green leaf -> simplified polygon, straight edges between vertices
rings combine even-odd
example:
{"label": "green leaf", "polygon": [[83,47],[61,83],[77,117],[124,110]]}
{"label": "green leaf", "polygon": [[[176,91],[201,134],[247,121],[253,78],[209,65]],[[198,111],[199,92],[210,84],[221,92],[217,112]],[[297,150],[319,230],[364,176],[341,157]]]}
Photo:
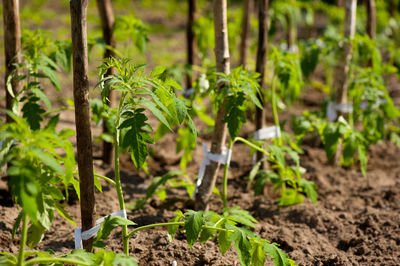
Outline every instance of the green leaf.
{"label": "green leaf", "polygon": [[110,215],[105,218],[100,231],[99,232],[101,231],[101,238],[99,239],[107,239],[113,229],[119,226],[126,225],[135,225],[135,223],[125,218],[118,216],[112,216]]}
{"label": "green leaf", "polygon": [[264,266],[266,261],[266,251],[264,250],[264,246],[262,242],[257,241],[253,241],[251,244],[251,265],[258,266]]}
{"label": "green leaf", "polygon": [[339,134],[338,126],[332,123],[329,123],[325,128],[323,132],[324,145],[325,151],[327,155],[328,160],[331,160],[336,153],[338,143],[341,136],[340,132]]}
{"label": "green leaf", "polygon": [[24,119],[25,118],[26,118],[32,130],[36,130],[40,128],[40,122],[43,121],[42,115],[45,111],[45,110],[41,108],[39,104],[37,104],[37,98],[29,98],[28,102],[25,103],[22,109]]}
{"label": "green leaf", "polygon": [[94,254],[90,252],[86,252],[85,250],[81,249],[75,249],[77,250],[73,250],[70,254],[68,254],[64,257],[71,259],[82,262],[87,264],[94,265],[94,260],[95,254]]}
{"label": "green leaf", "polygon": [[238,136],[242,126],[246,121],[245,108],[244,104],[245,98],[243,93],[240,93],[236,96],[228,96],[225,108],[224,122],[226,122],[229,130],[230,138],[233,139]]}
{"label": "green leaf", "polygon": [[281,192],[281,196],[277,201],[278,205],[281,206],[285,206],[294,205],[300,203],[304,201],[304,197],[294,189],[289,188],[282,191]]}
{"label": "green leaf", "polygon": [[53,169],[55,171],[61,174],[63,173],[63,171],[58,161],[48,154],[39,149],[35,148],[31,150],[41,161],[43,164],[47,165]]}
{"label": "green leaf", "polygon": [[76,226],[76,224],[72,217],[68,214],[67,210],[65,210],[64,206],[61,204],[57,202],[56,205],[56,207],[57,213],[69,222],[74,226]]}
{"label": "green leaf", "polygon": [[343,148],[343,165],[348,166],[352,163],[354,154],[355,154],[358,145],[356,137],[354,134],[352,134],[344,141]]}
{"label": "green leaf", "polygon": [[242,265],[250,265],[251,253],[250,255],[251,246],[246,233],[243,229],[237,228],[237,230],[231,235],[229,240],[234,241],[235,241],[234,247],[238,254],[239,260],[240,261]]}
{"label": "green leaf", "polygon": [[185,213],[185,222],[184,227],[186,231],[187,236],[187,240],[190,248],[191,248],[198,238],[200,232],[201,232],[204,221],[203,212],[201,211],[196,212],[191,210],[189,210],[189,211]]}
{"label": "green leaf", "polygon": [[175,98],[174,101],[176,111],[179,124],[182,124],[187,115],[187,110],[186,105],[184,101],[178,98]]}
{"label": "green leaf", "polygon": [[38,245],[43,238],[44,237],[44,233],[46,230],[46,228],[39,224],[32,224],[28,229],[27,245],[31,248],[32,248]]}
{"label": "green leaf", "polygon": [[37,87],[33,87],[35,88],[31,88],[31,92],[37,97],[45,104],[48,109],[48,111],[52,111],[53,109],[51,103],[49,99],[41,89]]}
{"label": "green leaf", "polygon": [[257,223],[257,221],[253,216],[252,217],[248,211],[240,209],[241,208],[237,206],[225,210],[224,213],[224,215],[227,219],[232,220],[243,225],[245,225],[252,228],[255,228],[255,224],[253,223]]}
{"label": "green leaf", "polygon": [[138,265],[138,261],[136,258],[123,254],[116,254],[116,255],[113,261],[112,260],[113,265],[120,266],[136,266]]}
{"label": "green leaf", "polygon": [[312,203],[316,203],[317,201],[317,197],[316,186],[314,182],[310,181],[307,180],[302,178],[300,181],[300,185],[303,190],[307,196],[307,197],[311,199]]}
{"label": "green leaf", "polygon": [[[179,227],[179,225],[169,225],[168,228],[168,238],[171,243]],[[176,216],[169,221],[170,222],[179,222],[184,215],[183,214],[180,210],[173,212],[178,216]]]}
{"label": "green leaf", "polygon": [[280,248],[279,249],[276,243],[269,244],[271,243],[264,242],[264,249],[267,253],[269,257],[273,259],[274,265],[279,266],[288,266],[295,265],[294,261],[290,259],[289,258]]}
{"label": "green leaf", "polygon": [[46,77],[49,78],[54,87],[59,91],[61,91],[62,90],[60,82],[54,70],[49,67],[43,65],[39,65],[39,69],[42,70]]}
{"label": "green leaf", "polygon": [[358,157],[360,161],[361,170],[364,176],[366,176],[366,170],[368,161],[367,154],[365,147],[361,145],[359,145],[358,148]]}
{"label": "green leaf", "polygon": [[139,110],[138,108],[132,118],[126,120],[121,124],[120,129],[129,128],[125,135],[122,141],[122,148],[130,148],[132,161],[133,161],[137,169],[141,169],[146,160],[146,158],[149,152],[148,151],[147,143],[153,143],[153,140],[150,134],[142,129],[149,124],[144,122],[147,121],[147,117],[142,113],[143,109]]}
{"label": "green leaf", "polygon": [[12,231],[12,240],[14,240],[15,235],[20,225],[22,219],[23,213],[23,211],[20,211],[16,219],[15,220]]}
{"label": "green leaf", "polygon": [[225,231],[219,231],[218,234],[218,245],[220,250],[223,256],[230,248],[232,243],[232,241],[230,241],[230,237],[232,233]]}
{"label": "green leaf", "polygon": [[168,129],[172,131],[172,130],[167,120],[162,112],[158,109],[156,104],[143,98],[138,102],[138,103],[147,108],[156,116],[159,121],[165,125]]}

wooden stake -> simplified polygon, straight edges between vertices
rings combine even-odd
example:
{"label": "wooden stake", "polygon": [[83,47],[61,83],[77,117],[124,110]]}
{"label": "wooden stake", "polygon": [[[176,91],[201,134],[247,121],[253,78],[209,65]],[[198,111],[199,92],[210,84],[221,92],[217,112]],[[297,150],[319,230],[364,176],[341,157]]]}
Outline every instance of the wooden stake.
{"label": "wooden stake", "polygon": [[[116,43],[113,31],[115,21],[111,1],[109,0],[97,0],[97,4],[99,13],[101,20],[102,26],[103,38],[106,44],[107,45],[112,48],[116,48]],[[110,164],[114,161],[112,159],[113,151],[113,147],[112,143],[107,142],[103,140],[103,153],[102,158],[104,163]],[[110,107],[114,106],[115,102],[115,94],[113,90],[111,90],[108,96],[109,102],[108,102]],[[105,58],[115,57],[115,54],[112,49],[107,49],[107,47],[103,57]],[[107,76],[115,74],[115,68],[110,68],[107,72],[105,76]],[[103,124],[103,133],[108,133],[108,129],[105,122]]]}
{"label": "wooden stake", "polygon": [[[344,41],[342,50],[343,54],[342,60],[340,60],[336,74],[336,96],[335,101],[336,105],[340,104],[345,106],[347,103],[347,99],[348,77],[350,64],[352,56],[352,46],[351,41],[354,37],[355,33],[356,21],[356,16],[357,0],[345,0],[345,22],[344,37],[349,40]],[[340,142],[337,147],[337,150],[330,163],[334,165],[338,165],[340,161],[340,157],[343,148]],[[336,120],[341,116],[347,115],[341,111],[337,111],[337,115]]]}
{"label": "wooden stake", "polygon": [[297,32],[296,26],[294,23],[294,18],[290,15],[292,14],[286,14],[287,28],[286,36],[287,42],[287,47],[289,51],[293,52],[293,50],[296,40],[296,30]]}
{"label": "wooden stake", "polygon": [[187,62],[189,69],[187,74],[186,75],[186,87],[187,89],[192,88],[192,84],[195,77],[193,72],[193,68],[192,66],[196,64],[196,53],[197,55],[196,46],[196,42],[195,35],[193,29],[193,28],[196,18],[197,7],[196,0],[188,0],[188,10],[187,33]]}
{"label": "wooden stake", "polygon": [[[90,124],[89,105],[89,91],[88,68],[87,31],[87,23],[86,19],[88,0],[70,0],[71,24],[71,30],[73,54],[73,80],[74,94],[75,112],[77,143],[77,156],[80,185],[80,200],[82,228],[83,231],[87,230],[94,226],[95,219],[94,214],[95,201],[94,196],[94,181],[92,151],[92,140]],[[91,251],[93,239],[83,241],[83,246],[87,251]]]}
{"label": "wooden stake", "polygon": [[[264,96],[263,91],[265,76],[265,72],[267,56],[268,31],[268,0],[259,0],[259,8],[258,17],[259,21],[258,44],[256,64],[256,72],[260,73],[260,82],[259,80],[260,88],[260,94],[258,97],[263,107],[264,107]],[[256,131],[262,128],[265,126],[266,114],[264,109],[260,109],[256,107]],[[257,151],[257,162],[264,157],[263,153]],[[262,170],[264,167],[264,163],[261,166]]]}
{"label": "wooden stake", "polygon": [[367,13],[367,22],[366,29],[368,34],[370,38],[374,40],[376,37],[376,11],[375,0],[365,0],[365,2]]}
{"label": "wooden stake", "polygon": [[[228,74],[230,73],[230,61],[228,41],[227,14],[227,0],[214,0],[213,3],[214,21],[216,66],[218,72],[222,72]],[[215,185],[218,172],[219,163],[212,162],[206,167],[204,176],[201,184],[198,188],[198,192],[195,196],[195,209],[200,210],[207,210],[208,208],[209,199],[212,193],[212,190]],[[218,111],[210,149],[211,153],[217,154],[221,154],[222,147],[224,146],[227,132],[225,123],[223,122],[225,110],[225,102],[220,107]],[[222,83],[220,88],[222,88]]]}
{"label": "wooden stake", "polygon": [[240,65],[244,66],[242,67],[246,69],[247,57],[247,51],[249,46],[250,38],[249,39],[250,31],[250,24],[251,14],[253,10],[254,2],[254,0],[244,0],[243,3],[243,10],[242,31],[241,35],[240,52]]}
{"label": "wooden stake", "polygon": [[[351,41],[354,37],[355,33],[356,19],[356,14],[357,0],[345,0],[345,22],[344,37],[350,40],[343,42],[343,60],[340,60],[336,77],[337,83],[336,100],[336,104],[347,104],[347,95],[348,79],[349,67],[352,56],[352,46]],[[344,114],[338,111],[338,116],[342,115]]]}
{"label": "wooden stake", "polygon": [[[20,62],[18,55],[21,51],[21,34],[19,12],[19,0],[3,0],[3,12],[4,34],[5,68],[6,66],[5,79],[5,84],[6,84],[8,77],[15,69],[14,63]],[[11,111],[12,101],[12,96],[7,90],[5,85],[6,105],[6,109]],[[12,80],[11,83],[14,94],[20,91],[22,83],[20,81]],[[7,115],[5,120],[8,122],[12,122],[12,118]]]}

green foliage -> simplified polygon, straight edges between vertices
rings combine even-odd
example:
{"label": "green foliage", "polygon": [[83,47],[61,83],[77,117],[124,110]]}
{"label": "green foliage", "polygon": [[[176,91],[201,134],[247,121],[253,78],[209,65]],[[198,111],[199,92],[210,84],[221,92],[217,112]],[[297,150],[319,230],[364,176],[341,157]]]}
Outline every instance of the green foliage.
{"label": "green foliage", "polygon": [[[281,195],[277,202],[281,206],[285,206],[297,204],[303,202],[304,200],[303,194],[307,196],[313,203],[317,202],[316,186],[314,182],[305,180],[301,176],[304,170],[300,166],[300,159],[297,151],[288,146],[282,145],[269,145],[264,149],[268,156],[255,164],[250,173],[249,178],[249,185],[255,180],[253,188],[256,195],[261,194],[267,182],[267,181],[272,183],[274,187],[274,190],[279,190]],[[269,170],[259,170],[262,162],[265,160],[269,162],[270,168]],[[294,166],[287,165],[287,161],[294,163]]]}
{"label": "green foliage", "polygon": [[[145,122],[149,119],[144,112],[145,108],[153,114],[163,125],[169,129],[173,126],[178,125],[186,121],[193,135],[197,137],[197,132],[186,108],[186,104],[180,99],[175,96],[174,89],[181,90],[181,87],[172,79],[166,76],[164,67],[155,68],[150,75],[145,74],[142,65],[138,66],[134,66],[130,64],[128,59],[116,59],[113,58],[104,60],[104,65],[99,67],[100,71],[100,79],[99,83],[101,90],[103,105],[103,109],[110,117],[113,112],[117,114],[114,127],[121,132],[121,139],[117,140],[123,148],[130,148],[132,161],[138,169],[142,168],[149,153],[147,144],[155,142],[151,133],[153,130],[151,126]],[[118,109],[112,109],[107,106],[107,96],[112,89],[122,94]],[[103,75],[111,68],[115,68],[117,74],[104,78]]]}
{"label": "green foliage", "polygon": [[276,77],[278,82],[277,86],[279,99],[289,105],[293,103],[299,96],[302,88],[304,84],[302,78],[302,74],[299,59],[299,55],[295,53],[283,52],[279,51],[277,48],[273,47],[270,53],[272,62],[274,63],[274,77]]}
{"label": "green foliage", "polygon": [[222,215],[209,211],[204,212],[202,211],[197,212],[190,210],[186,213],[176,212],[177,216],[170,221],[171,225],[168,226],[168,230],[169,238],[172,239],[179,228],[179,222],[183,220],[183,228],[186,233],[186,237],[190,247],[198,240],[202,243],[208,240],[216,238],[222,255],[233,245],[238,255],[240,261],[242,265],[257,265],[261,266],[265,264],[267,254],[273,260],[275,265],[294,265],[294,261],[290,260],[287,255],[281,251],[275,243],[271,244],[266,240],[261,238],[244,226],[250,225],[254,229],[254,222],[258,222],[247,212],[236,207],[231,209],[225,209]]}
{"label": "green foliage", "polygon": [[215,84],[224,83],[222,90],[215,95],[215,101],[218,106],[225,104],[224,122],[227,123],[230,136],[232,140],[238,135],[243,125],[246,121],[246,117],[245,113],[250,103],[255,105],[260,108],[263,108],[257,97],[259,90],[259,86],[257,80],[260,74],[253,74],[245,70],[241,66],[232,70],[230,74],[217,73],[219,77]]}
{"label": "green foliage", "polygon": [[[73,177],[72,172],[75,165],[74,151],[72,145],[69,141],[69,137],[73,134],[72,130],[68,129],[56,132],[54,126],[48,126],[40,130],[33,130],[26,120],[17,116],[7,110],[7,114],[13,118],[15,122],[5,124],[0,127],[1,138],[5,142],[1,145],[0,160],[0,167],[9,164],[7,174],[10,178],[8,185],[16,203],[22,207],[22,211],[27,215],[32,223],[28,231],[28,245],[31,247],[36,246],[42,238],[45,231],[49,230],[56,211],[72,223],[75,224],[65,211],[63,206],[57,202],[66,198],[61,191],[61,188],[68,192],[68,187],[73,181]],[[21,213],[13,228],[13,235],[14,235],[21,221]],[[59,148],[64,151],[65,155],[59,155]]]}
{"label": "green foliage", "polygon": [[100,229],[97,234],[93,244],[95,247],[99,247],[103,248],[107,245],[101,240],[106,240],[109,236],[112,230],[117,227],[119,226],[128,225],[135,225],[135,223],[125,218],[123,218],[119,216],[114,216],[108,215],[110,216],[105,217]]}
{"label": "green foliage", "polygon": [[142,53],[146,52],[146,47],[149,40],[148,35],[148,28],[141,20],[137,18],[132,14],[129,15],[119,16],[118,15],[115,21],[114,32],[117,40],[124,40],[129,37],[137,49]]}
{"label": "green foliage", "polygon": [[180,171],[171,171],[162,176],[155,177],[149,186],[146,191],[146,195],[142,198],[134,201],[134,203],[127,206],[131,209],[137,210],[143,207],[146,202],[156,194],[160,200],[163,201],[166,199],[167,194],[167,190],[173,188],[182,188],[180,187],[186,188],[189,196],[193,196],[192,195],[196,186],[191,182],[187,180],[183,180],[175,177],[184,173]]}

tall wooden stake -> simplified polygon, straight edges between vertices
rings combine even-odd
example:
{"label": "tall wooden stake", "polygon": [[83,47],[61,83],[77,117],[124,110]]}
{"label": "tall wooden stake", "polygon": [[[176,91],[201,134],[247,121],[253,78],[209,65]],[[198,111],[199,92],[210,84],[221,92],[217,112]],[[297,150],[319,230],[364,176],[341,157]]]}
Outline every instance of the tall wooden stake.
{"label": "tall wooden stake", "polygon": [[188,68],[188,73],[186,75],[186,88],[188,89],[192,87],[192,85],[194,78],[193,68],[192,66],[196,64],[196,42],[195,35],[193,29],[194,24],[196,19],[196,15],[197,7],[196,0],[188,0],[188,10],[187,33],[187,62],[189,69]]}
{"label": "tall wooden stake", "polygon": [[[87,20],[86,22],[88,0],[70,0],[71,24],[71,30],[73,54],[73,80],[74,94],[75,112],[77,143],[77,156],[80,185],[80,200],[82,228],[83,231],[87,230],[94,226],[94,209],[95,205],[94,192],[94,181],[92,151],[92,140],[90,124],[89,105],[89,91],[88,68],[87,30]],[[91,251],[93,239],[83,241],[83,246],[87,251]]]}
{"label": "tall wooden stake", "polygon": [[254,4],[254,0],[244,0],[243,3],[243,11],[242,30],[241,34],[240,53],[240,65],[241,65],[245,68],[246,68],[247,58],[247,51],[249,46],[250,38],[249,39],[250,26],[251,12],[252,14]]}
{"label": "tall wooden stake", "polygon": [[[260,73],[260,82],[259,80],[260,88],[260,94],[258,97],[263,107],[264,107],[264,102],[263,89],[265,77],[265,72],[267,56],[268,31],[268,16],[267,18],[268,10],[268,0],[259,0],[259,8],[258,17],[259,21],[258,44],[256,64],[256,72]],[[256,130],[262,129],[265,125],[266,114],[264,109],[256,108]],[[259,161],[263,156],[262,152],[257,152],[257,161]],[[261,167],[264,168],[264,163]]]}
{"label": "tall wooden stake", "polygon": [[[21,60],[18,56],[21,50],[21,34],[19,12],[19,0],[3,0],[3,12],[4,34],[5,65],[6,69],[5,76],[5,84],[6,84],[8,77],[15,69],[13,63],[17,63]],[[12,96],[7,90],[5,85],[6,105],[6,109],[11,111],[12,101]],[[19,91],[20,91],[22,82],[14,80],[13,79],[11,83],[14,94]],[[13,121],[7,114],[6,119],[7,123]]]}
{"label": "tall wooden stake", "polygon": [[[103,38],[105,42],[109,47],[114,48],[116,47],[116,43],[115,38],[113,33],[114,25],[115,20],[112,7],[111,0],[97,0],[97,4],[99,13],[101,20],[102,26]],[[103,140],[103,153],[102,158],[104,163],[110,164],[112,163],[113,147],[112,143],[107,142]],[[114,91],[111,90],[108,96],[109,102],[109,106],[113,106],[115,103],[115,96]],[[115,57],[113,50],[107,48],[104,54],[104,58]],[[116,72],[114,68],[110,68],[106,74],[106,76],[112,75]],[[103,133],[107,133],[108,129],[105,122],[103,124]]]}
{"label": "tall wooden stake", "polygon": [[371,39],[375,39],[376,37],[376,11],[375,0],[365,0],[365,2],[367,13],[367,23],[366,27],[367,31],[368,34]]}
{"label": "tall wooden stake", "polygon": [[296,41],[297,27],[294,23],[294,18],[290,15],[292,14],[286,14],[287,30],[286,34],[287,46],[288,50],[293,52],[293,49]]}
{"label": "tall wooden stake", "polygon": [[[228,41],[227,14],[227,0],[214,0],[213,3],[214,20],[216,67],[218,72],[222,72],[228,74],[230,73],[230,61]],[[220,164],[213,161],[206,167],[204,177],[201,184],[198,188],[198,192],[195,196],[195,209],[200,210],[207,210],[208,208],[209,199],[212,193],[212,190],[215,185],[218,172],[218,168]],[[223,146],[224,146],[226,137],[226,125],[223,120],[225,111],[225,105],[223,102],[218,111],[215,123],[215,126],[212,138],[210,152],[216,154],[220,154]]]}
{"label": "tall wooden stake", "polygon": [[[355,33],[356,19],[356,14],[357,0],[345,0],[345,22],[344,37],[350,40],[343,42],[343,60],[340,60],[338,69],[336,75],[337,84],[336,99],[336,104],[347,104],[347,95],[348,81],[349,67],[352,56],[352,46],[351,41],[354,37]],[[343,114],[339,112],[338,116]]]}

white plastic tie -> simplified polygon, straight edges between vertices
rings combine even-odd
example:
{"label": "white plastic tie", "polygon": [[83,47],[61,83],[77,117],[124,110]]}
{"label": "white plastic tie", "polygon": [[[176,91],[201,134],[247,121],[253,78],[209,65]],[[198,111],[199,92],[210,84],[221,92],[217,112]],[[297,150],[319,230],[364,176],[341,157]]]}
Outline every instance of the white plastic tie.
{"label": "white plastic tie", "polygon": [[344,113],[350,113],[353,111],[353,107],[352,103],[335,104],[337,103],[330,101],[332,102],[328,102],[327,111],[327,116],[328,120],[333,121],[337,118],[338,114],[337,113],[338,111]]}
{"label": "white plastic tie", "polygon": [[[274,126],[270,126],[272,127],[265,127],[255,132],[254,133],[254,139],[257,141],[281,137],[281,132],[280,127]],[[255,164],[257,160],[256,153],[254,153],[252,157],[252,163]]]}
{"label": "white plastic tie", "polygon": [[[78,228],[74,230],[75,238],[75,249],[82,249],[82,240],[87,240],[95,236],[100,229],[102,224],[107,216],[97,219],[96,221],[96,225],[90,229],[87,230],[83,232],[81,228]],[[111,216],[119,216],[126,219],[127,217],[126,210],[121,210],[108,215]]]}
{"label": "white plastic tie", "polygon": [[274,138],[279,138],[281,135],[280,127],[274,126],[270,126],[272,127],[265,127],[255,132],[254,133],[254,137],[256,141],[262,140]]}
{"label": "white plastic tie", "polygon": [[198,188],[201,184],[203,179],[206,167],[211,163],[211,161],[224,164],[228,164],[228,166],[229,166],[231,158],[232,150],[229,150],[224,147],[223,146],[222,153],[223,154],[214,154],[209,151],[206,144],[203,143],[203,147],[204,157],[199,170],[198,174],[198,178],[196,184],[195,190],[193,196],[193,197],[196,195]]}
{"label": "white plastic tie", "polygon": [[182,94],[185,98],[187,98],[191,96],[195,93],[195,89],[193,88],[187,88],[189,89],[185,89]]}

